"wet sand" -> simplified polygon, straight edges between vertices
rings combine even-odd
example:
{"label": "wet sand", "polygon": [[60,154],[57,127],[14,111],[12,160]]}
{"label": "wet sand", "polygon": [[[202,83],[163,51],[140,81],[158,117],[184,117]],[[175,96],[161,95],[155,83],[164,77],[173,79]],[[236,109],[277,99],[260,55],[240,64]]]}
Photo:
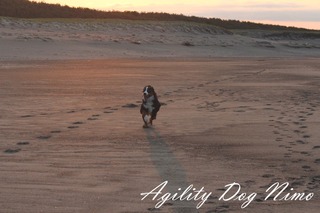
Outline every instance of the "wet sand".
{"label": "wet sand", "polygon": [[[178,58],[174,59],[125,59],[46,61],[2,61],[0,68],[0,200],[1,212],[84,212],[276,212],[318,212],[320,193],[319,147],[320,130],[320,63],[318,58],[201,58]],[[170,181],[166,190],[173,192],[193,184],[198,190],[202,187],[213,194],[200,209],[196,209],[197,201],[169,201],[159,209],[154,209],[156,202],[149,197],[141,202],[140,193],[147,192],[166,180]],[[139,109],[142,87],[149,84],[154,86],[163,105],[151,129],[143,129]],[[277,182],[289,182],[294,192],[315,193],[311,201],[283,201],[265,200],[267,187]],[[241,210],[242,201],[218,201],[226,189],[224,186],[234,182],[241,184],[241,192],[251,193],[256,192],[257,196],[247,208]]]}

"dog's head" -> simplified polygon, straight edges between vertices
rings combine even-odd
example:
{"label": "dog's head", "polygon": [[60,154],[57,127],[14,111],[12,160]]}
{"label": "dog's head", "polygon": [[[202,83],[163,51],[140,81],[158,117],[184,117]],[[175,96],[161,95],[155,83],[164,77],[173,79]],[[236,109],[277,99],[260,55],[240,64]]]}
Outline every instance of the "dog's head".
{"label": "dog's head", "polygon": [[155,91],[154,88],[150,85],[146,86],[143,88],[143,95],[146,96],[150,96],[154,95]]}

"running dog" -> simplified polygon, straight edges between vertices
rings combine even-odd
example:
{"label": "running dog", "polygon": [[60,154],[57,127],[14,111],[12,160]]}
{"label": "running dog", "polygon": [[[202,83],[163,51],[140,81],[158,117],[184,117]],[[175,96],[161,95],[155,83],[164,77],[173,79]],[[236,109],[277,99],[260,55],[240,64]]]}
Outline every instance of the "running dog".
{"label": "running dog", "polygon": [[154,119],[155,121],[158,112],[161,106],[154,88],[150,85],[144,87],[142,93],[143,91],[142,103],[140,108],[140,112],[142,116],[142,118],[144,122],[143,128],[148,128],[150,124],[151,126]]}

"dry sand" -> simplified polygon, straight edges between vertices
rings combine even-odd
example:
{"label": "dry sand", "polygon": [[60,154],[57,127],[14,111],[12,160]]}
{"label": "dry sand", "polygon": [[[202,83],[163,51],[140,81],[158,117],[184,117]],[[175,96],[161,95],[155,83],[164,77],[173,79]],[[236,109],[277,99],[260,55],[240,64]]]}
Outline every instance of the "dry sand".
{"label": "dry sand", "polygon": [[[34,39],[19,41],[14,37],[18,31],[33,32],[29,28],[23,30],[15,25],[11,28],[2,29],[1,45],[13,45],[11,49],[1,49],[0,80],[0,212],[58,212],[102,212],[263,212],[318,212],[320,195],[320,148],[319,144],[320,132],[320,65],[317,48],[292,48],[279,45],[275,48],[247,47],[261,57],[202,57],[201,48],[205,52],[213,49],[198,46],[188,47],[179,44],[159,45],[167,51],[178,51],[171,60],[164,54],[152,52],[154,45],[122,43],[133,55],[121,59],[122,49],[115,48],[100,55],[95,50],[86,56],[63,44],[72,44],[70,40],[39,41]],[[213,194],[200,209],[196,209],[197,201],[169,201],[159,209],[154,209],[156,202],[149,197],[141,202],[140,193],[149,191],[165,180],[170,181],[166,190],[173,193],[192,184],[198,189],[202,187]],[[141,91],[146,84],[153,84],[163,105],[153,128],[143,130],[139,110]],[[315,193],[311,201],[282,201],[264,200],[267,194],[265,190],[272,184],[288,182],[294,190],[285,192]],[[241,209],[242,201],[218,201],[226,189],[224,185],[234,182],[241,184],[241,192],[258,194],[247,208]],[[231,56],[250,54],[236,45],[230,50],[226,47],[221,47],[221,56],[229,56],[223,50],[231,51]],[[66,49],[66,55],[56,54],[54,46]],[[75,48],[87,44],[83,40],[75,42]],[[271,58],[275,53],[286,57],[289,50],[291,57]],[[33,48],[43,48],[44,52],[29,52]],[[30,60],[31,59],[76,59],[72,60]],[[183,48],[195,48],[194,52],[183,51]],[[28,54],[21,53],[13,48],[25,50]],[[309,54],[314,57],[303,57]],[[46,30],[37,32],[43,34]]]}

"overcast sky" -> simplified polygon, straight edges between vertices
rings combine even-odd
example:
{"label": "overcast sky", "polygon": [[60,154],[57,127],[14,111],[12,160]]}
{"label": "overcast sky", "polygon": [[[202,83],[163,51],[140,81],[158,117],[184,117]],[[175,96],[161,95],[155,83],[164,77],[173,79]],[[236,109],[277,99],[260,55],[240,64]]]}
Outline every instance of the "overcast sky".
{"label": "overcast sky", "polygon": [[143,12],[164,12],[205,17],[211,17],[225,19],[233,19],[245,21],[252,21],[256,22],[278,24],[288,26],[304,27],[320,30],[320,0],[295,0],[291,1],[287,0],[212,0],[161,0],[157,1],[153,0],[93,0],[86,1],[72,0],[36,0],[40,2],[57,3],[62,5],[66,5],[78,7],[85,7],[103,10],[136,11]]}

